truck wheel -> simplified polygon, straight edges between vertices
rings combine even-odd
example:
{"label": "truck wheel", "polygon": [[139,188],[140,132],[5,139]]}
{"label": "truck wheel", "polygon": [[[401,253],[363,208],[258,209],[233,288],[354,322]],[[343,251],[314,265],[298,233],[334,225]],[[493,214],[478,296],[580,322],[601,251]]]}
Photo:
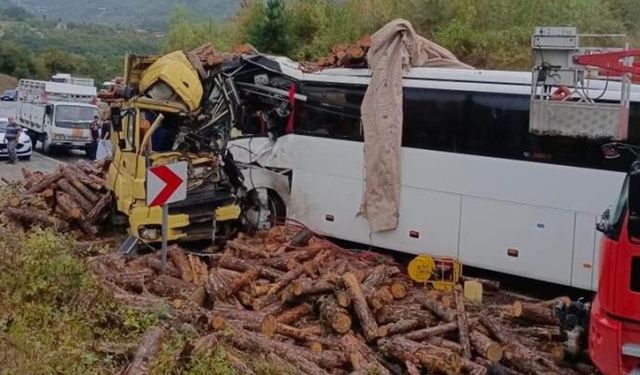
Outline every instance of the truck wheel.
{"label": "truck wheel", "polygon": [[45,135],[42,141],[43,146],[42,147],[43,152],[46,154],[50,154],[52,151],[53,147],[47,136]]}

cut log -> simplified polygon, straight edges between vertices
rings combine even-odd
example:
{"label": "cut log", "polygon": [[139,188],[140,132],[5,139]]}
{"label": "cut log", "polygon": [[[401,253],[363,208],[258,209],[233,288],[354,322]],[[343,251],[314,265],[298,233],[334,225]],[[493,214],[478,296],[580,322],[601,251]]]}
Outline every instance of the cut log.
{"label": "cut log", "polygon": [[570,297],[566,296],[562,296],[556,298],[538,303],[538,305],[548,307],[553,309],[555,306],[568,307],[571,303],[572,301]]}
{"label": "cut log", "polygon": [[339,341],[340,347],[351,363],[351,366],[354,371],[359,370],[364,370],[369,373],[383,375],[390,375],[390,373],[383,365],[379,363],[373,351],[365,344],[360,340],[351,334],[346,334],[341,337]]}
{"label": "cut log", "polygon": [[500,344],[506,344],[510,341],[506,334],[506,329],[494,319],[487,316],[481,316],[479,319],[480,323],[489,331],[492,337],[496,339]]}
{"label": "cut log", "polygon": [[473,347],[476,352],[481,356],[489,360],[494,362],[498,362],[502,359],[503,355],[503,347],[486,336],[476,331],[472,331],[469,335],[470,340]]}
{"label": "cut log", "polygon": [[62,190],[68,194],[78,203],[85,213],[91,212],[94,207],[94,204],[88,200],[74,187],[65,179],[58,179],[57,184],[60,188]]}
{"label": "cut log", "polygon": [[260,272],[256,269],[250,269],[241,275],[241,276],[234,279],[228,284],[227,288],[224,292],[225,296],[228,297],[232,296],[250,283],[256,280]]}
{"label": "cut log", "polygon": [[40,192],[44,190],[57,181],[63,177],[63,172],[60,170],[48,175],[41,181],[36,184],[30,188],[27,192],[31,194]]}
{"label": "cut log", "polygon": [[375,311],[379,310],[387,304],[393,301],[394,298],[388,286],[383,286],[378,289],[372,291],[374,292],[367,296],[367,300],[371,308]]}
{"label": "cut log", "polygon": [[283,312],[277,316],[277,321],[283,324],[289,324],[293,323],[297,321],[303,317],[311,313],[313,309],[311,305],[307,303],[303,303]]}
{"label": "cut log", "polygon": [[523,336],[537,338],[547,340],[562,341],[562,336],[559,327],[541,327],[536,326],[532,327],[520,327],[512,328],[510,331],[515,334]]}
{"label": "cut log", "polygon": [[381,340],[379,349],[403,362],[407,361],[419,364],[427,369],[429,373],[443,373],[449,375],[456,375],[461,373],[462,365],[462,360],[458,355],[448,350],[435,347],[431,345],[418,343],[404,338],[400,336],[395,336],[390,338]]}
{"label": "cut log", "polygon": [[563,361],[565,357],[565,351],[564,346],[560,343],[555,343],[552,342],[548,343],[542,343],[539,347],[540,350],[547,352],[556,363]]}
{"label": "cut log", "polygon": [[528,322],[553,325],[558,323],[557,319],[554,315],[552,308],[543,305],[528,303],[524,303],[520,301],[515,301],[512,307],[512,316]]}
{"label": "cut log", "polygon": [[308,295],[319,294],[323,294],[328,293],[333,291],[334,286],[335,285],[325,280],[315,280],[306,278],[302,279],[295,280],[291,282],[291,291],[294,296],[298,297]]}
{"label": "cut log", "polygon": [[488,370],[490,374],[511,375],[522,375],[522,373],[518,372],[498,363],[492,362],[482,357],[476,357],[475,362],[484,367]]}
{"label": "cut log", "polygon": [[181,274],[181,280],[188,282],[192,282],[194,278],[193,272],[186,254],[180,247],[174,245],[170,247],[167,251],[167,256],[176,267],[180,270]]}
{"label": "cut log", "polygon": [[177,298],[184,298],[188,299],[196,290],[197,286],[193,284],[173,277],[165,274],[161,274],[148,283],[149,290],[153,293],[157,295],[174,299]]}
{"label": "cut log", "polygon": [[106,215],[107,209],[111,201],[111,197],[110,193],[104,193],[100,198],[93,208],[86,217],[89,222],[94,224],[99,222],[103,220]]}
{"label": "cut log", "polygon": [[259,268],[260,276],[272,280],[277,280],[283,277],[284,273],[280,271],[264,266],[260,266],[253,261],[239,258],[226,254],[220,258],[218,266],[221,267],[238,271],[245,272],[253,268]]}
{"label": "cut log", "polygon": [[456,320],[456,315],[454,311],[450,309],[444,307],[436,300],[430,299],[424,296],[420,296],[418,299],[421,304],[426,308],[442,320],[448,322],[452,322]]}
{"label": "cut log", "polygon": [[379,330],[381,337],[391,336],[417,330],[418,329],[424,326],[424,322],[418,319],[402,319],[392,323],[379,327]]}
{"label": "cut log", "polygon": [[295,267],[292,266],[299,262],[303,262],[313,258],[322,250],[322,247],[314,246],[310,246],[303,249],[289,252],[285,254],[275,258],[263,259],[259,260],[260,264],[264,266],[273,268],[287,272]]}
{"label": "cut log", "polygon": [[469,334],[469,330],[463,297],[461,292],[459,288],[454,291],[455,295],[457,314],[457,319],[459,335],[459,339],[463,349],[463,358],[467,359],[471,359],[471,346]]}
{"label": "cut log", "polygon": [[331,295],[325,295],[318,300],[319,312],[320,319],[335,331],[342,334],[348,332],[351,328],[352,322],[351,317],[347,310],[337,305],[335,298]]}
{"label": "cut log", "polygon": [[449,350],[458,354],[463,354],[463,349],[462,345],[456,342],[441,338],[442,337],[431,337],[424,342],[434,346],[443,348]]}
{"label": "cut log", "polygon": [[376,321],[380,324],[387,324],[403,320],[416,319],[420,320],[425,327],[432,325],[436,320],[432,313],[421,309],[420,305],[413,305],[405,306],[396,304],[392,306],[386,306],[375,312],[376,316]]}
{"label": "cut log", "polygon": [[69,219],[80,219],[82,215],[82,211],[75,201],[67,194],[63,192],[58,191],[56,194],[56,202],[64,211],[66,215]]}
{"label": "cut log", "polygon": [[157,353],[160,347],[164,333],[163,329],[159,327],[152,327],[145,332],[142,337],[138,348],[131,363],[128,367],[125,373],[127,375],[145,375],[149,373],[149,364],[153,359]]}
{"label": "cut log", "polygon": [[[451,322],[438,325],[439,326],[430,327],[410,332],[402,336],[408,339],[416,341],[421,341],[434,336],[438,336],[447,333],[455,331],[459,328],[457,322]],[[468,319],[469,326],[474,324],[478,321],[474,319]]]}
{"label": "cut log", "polygon": [[360,284],[357,279],[356,275],[351,272],[347,272],[342,277],[346,289],[352,301],[354,310],[359,319],[360,325],[367,341],[369,342],[377,338],[378,332],[378,325],[368,305]]}
{"label": "cut log", "polygon": [[303,329],[284,324],[278,322],[276,317],[270,314],[267,314],[261,323],[260,331],[267,337],[272,337],[276,334],[290,337],[294,339],[311,343],[320,343],[321,345],[332,346],[336,346],[336,344],[330,340],[320,336],[322,332],[319,326],[305,328]]}
{"label": "cut log", "polygon": [[390,291],[393,297],[398,300],[398,299],[402,299],[406,296],[408,292],[406,286],[402,283],[397,282],[393,282],[390,286]]}
{"label": "cut log", "polygon": [[487,375],[489,372],[488,368],[484,366],[472,361],[468,359],[463,359],[463,370],[464,368],[466,374],[473,375]]}
{"label": "cut log", "polygon": [[99,200],[99,196],[93,192],[84,184],[80,181],[76,175],[72,172],[70,168],[64,168],[63,173],[66,180],[72,185],[88,200],[94,203]]}
{"label": "cut log", "polygon": [[70,228],[68,224],[52,216],[48,213],[46,211],[34,209],[22,209],[9,207],[4,210],[5,215],[14,219],[27,222],[36,225],[41,225],[45,227],[52,227],[60,231],[66,231]]}
{"label": "cut log", "polygon": [[233,328],[232,333],[228,337],[232,344],[239,349],[254,352],[270,353],[272,352],[280,356],[292,365],[308,374],[315,375],[326,375],[326,372],[318,366],[328,369],[340,368],[348,363],[345,356],[341,353],[333,351],[326,350],[320,353],[315,353],[307,349],[291,344],[269,339],[260,334],[256,334],[237,328]]}
{"label": "cut log", "polygon": [[251,246],[241,242],[237,240],[233,240],[226,243],[227,247],[234,250],[240,254],[244,254],[254,258],[270,258],[274,255],[268,252],[267,252],[262,249]]}
{"label": "cut log", "polygon": [[339,287],[335,287],[333,291],[335,297],[338,305],[345,308],[349,307],[351,304],[351,299],[349,295],[344,289]]}
{"label": "cut log", "polygon": [[388,278],[399,273],[400,271],[398,267],[385,265],[379,265],[374,268],[368,273],[362,282],[363,289],[376,288],[388,280]]}

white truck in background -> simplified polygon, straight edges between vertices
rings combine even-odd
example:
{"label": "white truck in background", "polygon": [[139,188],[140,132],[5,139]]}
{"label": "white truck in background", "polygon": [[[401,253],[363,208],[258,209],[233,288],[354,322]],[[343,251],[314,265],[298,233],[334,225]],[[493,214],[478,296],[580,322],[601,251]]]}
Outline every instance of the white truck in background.
{"label": "white truck in background", "polygon": [[38,141],[42,142],[42,148],[45,153],[49,153],[56,148],[63,148],[84,149],[88,154],[91,143],[90,125],[94,116],[99,115],[97,92],[92,79],[82,78],[75,78],[65,74],[57,74],[49,81],[23,79],[19,80],[16,116],[16,122],[25,129],[35,147]]}

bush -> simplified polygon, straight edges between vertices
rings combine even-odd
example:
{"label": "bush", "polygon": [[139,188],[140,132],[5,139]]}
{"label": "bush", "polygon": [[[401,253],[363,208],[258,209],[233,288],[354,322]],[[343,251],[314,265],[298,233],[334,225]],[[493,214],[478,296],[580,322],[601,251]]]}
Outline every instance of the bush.
{"label": "bush", "polygon": [[136,342],[143,331],[158,321],[158,315],[141,313],[118,305],[91,275],[83,260],[74,255],[75,240],[71,237],[60,235],[51,230],[34,230],[25,234],[14,234],[6,228],[0,226],[0,285],[0,374],[89,374],[116,373],[127,360],[126,356],[110,354],[99,349],[106,346]]}

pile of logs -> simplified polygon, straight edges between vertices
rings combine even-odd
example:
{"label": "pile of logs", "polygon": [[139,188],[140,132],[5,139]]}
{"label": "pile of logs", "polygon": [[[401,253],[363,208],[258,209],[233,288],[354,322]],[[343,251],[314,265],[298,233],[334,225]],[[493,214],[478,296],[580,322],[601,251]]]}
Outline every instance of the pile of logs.
{"label": "pile of logs", "polygon": [[[419,374],[426,370],[430,374],[562,374],[595,373],[591,366],[565,360],[561,334],[551,310],[556,303],[564,303],[565,299],[556,299],[550,302],[509,300],[503,295],[493,304],[488,297],[482,305],[465,300],[459,287],[452,292],[429,290],[411,283],[391,258],[377,254],[348,252],[304,229],[278,227],[250,238],[242,235],[228,243],[222,253],[187,254],[177,246],[169,248],[167,269],[162,274],[159,254],[153,253],[132,259],[116,254],[93,258],[97,273],[122,301],[141,307],[165,300],[181,324],[192,324],[201,336],[182,350],[182,356],[195,348],[223,346],[238,374],[255,374],[251,364],[258,358],[276,358],[287,363],[293,374]],[[151,353],[159,342],[148,338],[159,337],[156,326],[142,341],[138,353]]]}
{"label": "pile of logs", "polygon": [[343,43],[335,45],[327,56],[318,59],[314,62],[301,63],[301,69],[306,72],[312,72],[321,70],[327,68],[367,68],[367,53],[371,46],[371,38],[369,35],[365,35],[353,44],[347,44]]}
{"label": "pile of logs", "polygon": [[61,232],[75,232],[79,238],[93,238],[98,232],[98,225],[108,213],[108,208],[111,202],[111,196],[105,188],[105,177],[109,162],[106,159],[93,163],[82,160],[72,164],[60,165],[52,173],[46,174],[39,171],[32,171],[29,167],[22,168],[23,180],[11,185],[14,189],[13,193],[0,208],[0,222],[12,226],[18,230],[23,230],[34,226],[51,227]]}

